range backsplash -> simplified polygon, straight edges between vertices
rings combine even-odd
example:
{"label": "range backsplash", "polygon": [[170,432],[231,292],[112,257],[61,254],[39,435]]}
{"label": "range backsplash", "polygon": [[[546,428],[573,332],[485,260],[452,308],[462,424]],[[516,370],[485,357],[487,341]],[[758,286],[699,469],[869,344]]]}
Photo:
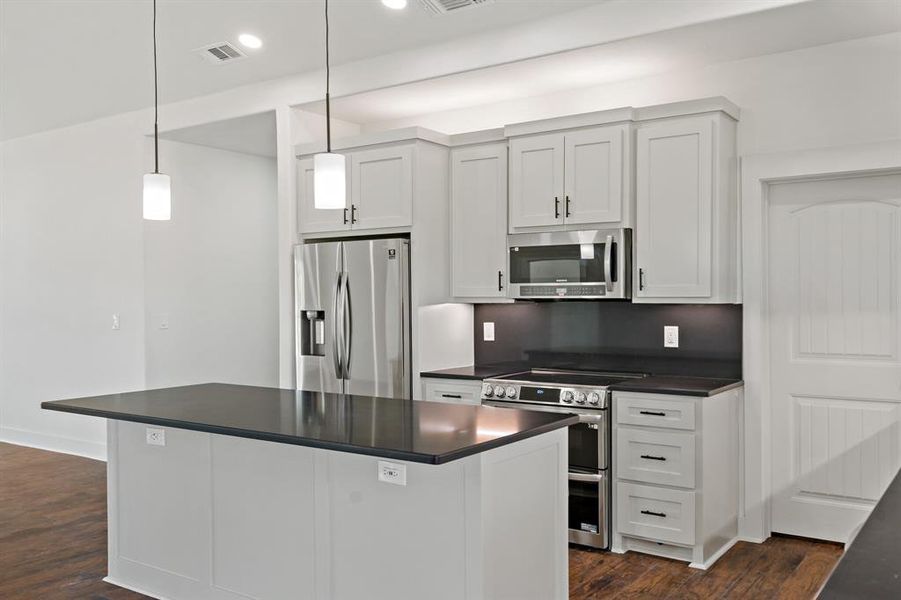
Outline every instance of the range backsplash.
{"label": "range backsplash", "polygon": [[[524,361],[531,366],[596,370],[611,370],[708,377],[741,378],[742,324],[742,307],[738,305],[694,305],[638,304],[610,301],[567,301],[563,302],[518,302],[514,304],[484,304],[475,306],[475,364],[489,364]],[[679,325],[679,348],[663,348],[663,329],[665,325]],[[495,322],[495,342],[483,342],[483,322]]]}

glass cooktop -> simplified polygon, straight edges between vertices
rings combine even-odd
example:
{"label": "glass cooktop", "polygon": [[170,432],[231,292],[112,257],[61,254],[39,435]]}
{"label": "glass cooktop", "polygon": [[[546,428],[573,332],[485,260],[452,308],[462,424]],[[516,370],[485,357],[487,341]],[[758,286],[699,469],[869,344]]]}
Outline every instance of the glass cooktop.
{"label": "glass cooktop", "polygon": [[642,373],[611,373],[589,372],[555,371],[536,370],[529,372],[518,373],[495,378],[499,380],[504,380],[526,382],[538,384],[553,384],[565,386],[604,387],[627,380],[647,376]]}

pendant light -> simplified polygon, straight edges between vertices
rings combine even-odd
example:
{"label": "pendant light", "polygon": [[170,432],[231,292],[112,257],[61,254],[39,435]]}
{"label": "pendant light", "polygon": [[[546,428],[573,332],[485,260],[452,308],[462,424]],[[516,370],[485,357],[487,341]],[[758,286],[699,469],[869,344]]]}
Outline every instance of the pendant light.
{"label": "pendant light", "polygon": [[169,175],[159,173],[158,102],[157,42],[156,28],[157,14],[156,0],[153,0],[153,54],[154,76],[154,172],[143,175],[143,218],[147,220],[171,220],[171,184]]}
{"label": "pendant light", "polygon": [[345,156],[331,151],[330,102],[329,26],[328,13],[328,0],[325,0],[325,25],[326,91],[325,97],[326,107],[326,120],[327,148],[325,153],[315,154],[313,158],[314,176],[314,208],[319,209],[342,209],[346,207],[346,172]]}

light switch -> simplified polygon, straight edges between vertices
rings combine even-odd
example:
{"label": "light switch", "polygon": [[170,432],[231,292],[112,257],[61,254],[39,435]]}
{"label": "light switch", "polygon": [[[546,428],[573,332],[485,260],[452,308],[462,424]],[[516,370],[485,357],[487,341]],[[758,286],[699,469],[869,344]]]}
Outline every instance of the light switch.
{"label": "light switch", "polygon": [[169,329],[169,313],[160,313],[158,316],[158,328],[161,330],[165,330]]}
{"label": "light switch", "polygon": [[664,347],[669,348],[679,348],[679,326],[664,326]]}
{"label": "light switch", "polygon": [[114,313],[112,316],[112,330],[120,330],[120,317],[119,313]]}
{"label": "light switch", "polygon": [[483,322],[483,341],[495,341],[495,322]]}

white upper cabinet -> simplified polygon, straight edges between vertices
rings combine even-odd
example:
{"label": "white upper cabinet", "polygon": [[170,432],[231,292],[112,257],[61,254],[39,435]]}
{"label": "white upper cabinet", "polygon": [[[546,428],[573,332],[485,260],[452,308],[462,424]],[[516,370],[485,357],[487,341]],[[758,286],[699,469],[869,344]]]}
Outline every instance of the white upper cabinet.
{"label": "white upper cabinet", "polygon": [[628,164],[626,152],[629,129],[628,125],[614,125],[565,132],[514,138],[510,141],[510,232],[530,231],[534,228],[581,229],[588,225],[619,224],[624,220],[624,209],[628,196],[624,173]]}
{"label": "white upper cabinet", "polygon": [[353,229],[372,229],[412,226],[413,168],[413,150],[410,145],[380,148],[355,152],[349,155],[351,174],[351,220]]}
{"label": "white upper cabinet", "polygon": [[595,223],[614,223],[622,220],[624,197],[623,193],[624,141],[628,131],[627,126],[599,128],[568,133],[564,135],[564,219],[566,224],[580,225]]}
{"label": "white upper cabinet", "polygon": [[714,114],[666,119],[640,124],[636,137],[636,184],[637,218],[634,240],[636,264],[634,302],[736,302],[738,281],[737,248],[737,203],[735,189],[735,122],[725,114]]}
{"label": "white upper cabinet", "polygon": [[336,210],[315,209],[314,205],[313,170],[313,158],[297,159],[297,203],[298,231],[302,234],[406,228],[411,227],[413,222],[414,160],[418,149],[414,143],[389,145],[360,150],[340,151],[346,158],[347,180],[347,208]]}
{"label": "white upper cabinet", "polygon": [[562,204],[564,200],[564,139],[561,133],[512,139],[510,143],[510,231],[532,226],[563,225]]}
{"label": "white upper cabinet", "polygon": [[451,152],[451,227],[452,295],[459,298],[490,298],[505,297],[507,284],[506,261],[507,199],[507,143],[494,143],[480,146],[459,148]]}
{"label": "white upper cabinet", "polygon": [[296,165],[298,204],[297,216],[298,222],[298,230],[307,233],[326,232],[346,230],[350,228],[349,213],[343,210],[316,209],[314,205],[313,160],[309,158],[295,160]]}

